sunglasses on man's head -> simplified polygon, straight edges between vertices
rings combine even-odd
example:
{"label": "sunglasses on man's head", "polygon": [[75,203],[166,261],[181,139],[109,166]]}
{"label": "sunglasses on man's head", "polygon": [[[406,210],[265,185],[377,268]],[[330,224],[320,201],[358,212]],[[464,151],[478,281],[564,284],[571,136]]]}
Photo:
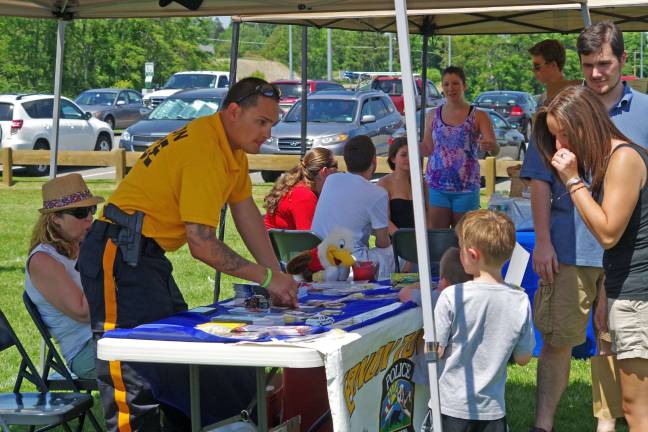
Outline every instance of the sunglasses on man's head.
{"label": "sunglasses on man's head", "polygon": [[279,102],[280,96],[280,90],[273,85],[268,83],[258,85],[250,92],[240,97],[233,102],[240,104],[244,100],[254,95],[261,95],[266,97],[272,98]]}
{"label": "sunglasses on man's head", "polygon": [[73,216],[78,219],[84,219],[88,217],[88,215],[95,215],[97,208],[97,206],[92,206],[88,207],[80,207],[63,210],[58,213],[67,214]]}

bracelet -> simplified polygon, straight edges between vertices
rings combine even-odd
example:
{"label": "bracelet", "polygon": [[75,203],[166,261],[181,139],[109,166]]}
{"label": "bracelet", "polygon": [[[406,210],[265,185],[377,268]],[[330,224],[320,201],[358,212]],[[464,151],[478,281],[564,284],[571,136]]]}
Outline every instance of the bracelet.
{"label": "bracelet", "polygon": [[266,268],[266,274],[265,278],[261,284],[259,285],[263,288],[268,288],[268,287],[270,284],[273,274],[271,268],[267,267],[269,268]]}
{"label": "bracelet", "polygon": [[583,180],[579,177],[574,177],[570,179],[565,183],[565,186],[568,191],[570,187],[583,182]]}
{"label": "bracelet", "polygon": [[584,184],[576,188],[569,192],[569,194],[573,194],[575,192],[579,190],[588,187]]}

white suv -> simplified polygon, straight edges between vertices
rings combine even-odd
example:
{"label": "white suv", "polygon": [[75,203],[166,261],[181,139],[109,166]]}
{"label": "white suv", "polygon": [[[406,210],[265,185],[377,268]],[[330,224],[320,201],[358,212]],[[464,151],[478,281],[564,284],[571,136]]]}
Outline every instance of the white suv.
{"label": "white suv", "polygon": [[185,71],[178,72],[171,76],[162,88],[151,93],[144,95],[143,100],[145,105],[150,108],[154,108],[169,96],[183,89],[202,88],[225,88],[229,87],[229,72],[221,71]]}
{"label": "white suv", "polygon": [[[31,95],[0,95],[0,128],[2,129],[0,147],[8,147],[18,150],[46,150],[50,148],[53,110],[53,95],[33,94]],[[66,98],[61,98],[61,111],[59,127],[59,150],[84,150],[111,151],[114,140],[114,134],[108,124],[95,118],[89,113],[85,113],[73,102]],[[29,167],[29,171],[33,174],[46,175],[49,169],[47,165]]]}

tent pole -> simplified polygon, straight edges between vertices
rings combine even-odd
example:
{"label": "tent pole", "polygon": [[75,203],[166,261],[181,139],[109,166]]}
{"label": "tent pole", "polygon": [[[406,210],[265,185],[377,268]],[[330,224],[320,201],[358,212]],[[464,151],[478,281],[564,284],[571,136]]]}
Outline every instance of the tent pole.
{"label": "tent pole", "polygon": [[[421,169],[419,162],[419,149],[417,143],[415,113],[414,85],[411,64],[406,0],[394,0],[398,39],[398,43],[405,108],[405,116],[412,189],[415,225],[415,230],[422,300],[423,319],[426,338],[427,341],[436,340],[436,336],[432,306],[431,291],[431,280],[427,234],[425,202],[423,193]],[[433,350],[427,357],[430,385],[430,403],[434,432],[442,432],[439,391],[438,386],[436,349],[432,346]],[[433,344],[427,342],[428,347]]]}
{"label": "tent pole", "polygon": [[422,83],[421,90],[421,98],[420,119],[420,123],[419,141],[422,142],[423,140],[425,125],[425,119],[427,103],[427,66],[429,43],[429,36],[427,32],[423,36],[422,56],[421,59],[422,66],[421,83]]}
{"label": "tent pole", "polygon": [[301,158],[303,158],[306,152],[307,140],[307,102],[309,87],[307,81],[308,72],[307,65],[307,60],[308,42],[307,38],[308,34],[308,27],[304,25],[302,28],[302,41],[301,48],[302,46],[301,59],[301,89],[302,87],[301,104]]}
{"label": "tent pole", "polygon": [[240,22],[232,22],[232,35],[230,53],[230,61],[229,76],[230,86],[236,82],[238,53],[239,48],[239,44]]}
{"label": "tent pole", "polygon": [[[232,22],[232,35],[230,53],[229,84],[230,88],[236,81],[239,42],[240,22]],[[227,204],[225,204],[221,210],[220,215],[220,220],[218,230],[218,237],[223,242],[225,233],[225,226],[227,211]],[[214,303],[219,302],[220,293],[221,279],[222,275],[220,271],[216,270],[214,280],[214,290],[213,299]]]}
{"label": "tent pole", "polygon": [[50,139],[50,164],[49,179],[55,178],[57,174],[57,157],[59,145],[60,102],[61,98],[61,89],[63,70],[63,62],[65,38],[65,31],[66,21],[59,19],[58,22],[57,32],[56,55],[55,66],[54,89],[52,133]]}
{"label": "tent pole", "polygon": [[591,17],[590,15],[589,8],[586,1],[585,2],[581,2],[581,12],[584,23],[584,28],[591,26]]}

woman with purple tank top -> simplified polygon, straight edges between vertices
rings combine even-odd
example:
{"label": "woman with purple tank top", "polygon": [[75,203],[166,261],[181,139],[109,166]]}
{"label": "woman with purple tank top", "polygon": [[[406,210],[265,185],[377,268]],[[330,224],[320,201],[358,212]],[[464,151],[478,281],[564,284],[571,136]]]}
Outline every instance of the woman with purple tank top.
{"label": "woman with purple tank top", "polygon": [[448,228],[455,225],[465,212],[479,208],[480,174],[478,158],[478,150],[496,152],[498,148],[492,124],[487,114],[469,104],[464,97],[466,87],[465,74],[462,68],[450,65],[442,72],[442,85],[446,100],[445,104],[431,112],[426,116],[424,140],[421,144],[421,154],[428,157],[425,179],[429,190],[428,228]]}

